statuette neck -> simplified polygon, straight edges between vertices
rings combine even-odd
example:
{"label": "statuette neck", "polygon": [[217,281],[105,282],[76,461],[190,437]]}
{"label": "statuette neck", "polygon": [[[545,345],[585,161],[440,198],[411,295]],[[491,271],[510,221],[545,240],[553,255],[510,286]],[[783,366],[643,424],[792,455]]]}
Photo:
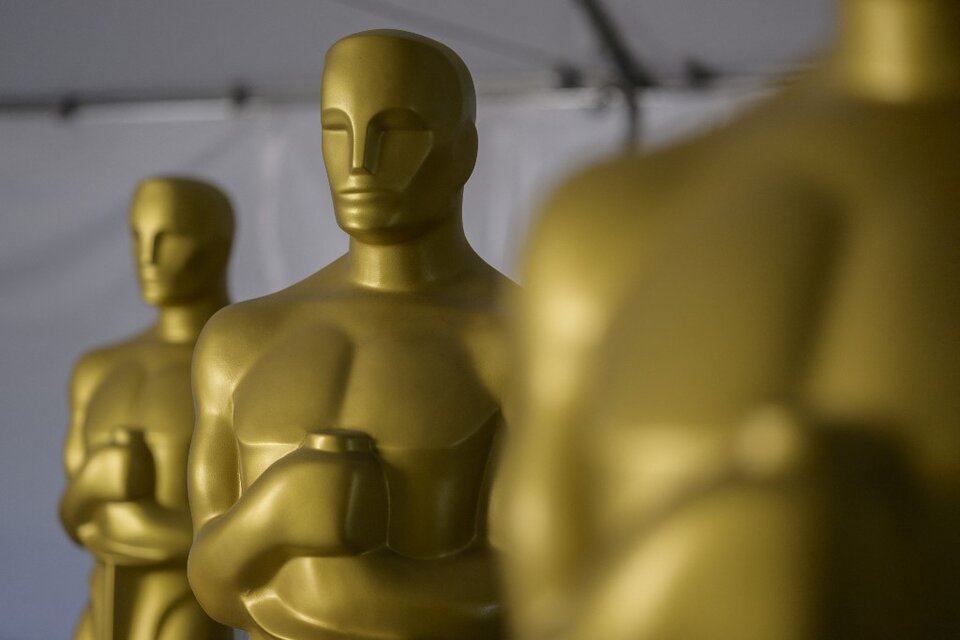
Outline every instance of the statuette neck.
{"label": "statuette neck", "polygon": [[450,279],[477,263],[480,259],[469,244],[465,236],[460,215],[459,211],[449,214],[442,223],[416,237],[393,243],[371,243],[355,237],[351,239],[348,255],[351,281],[360,286],[384,291],[405,292],[414,291],[434,283]]}
{"label": "statuette neck", "polygon": [[960,3],[956,0],[845,0],[841,3],[842,29],[838,54],[839,67],[844,83],[856,92],[881,100],[896,102],[953,99],[960,97]]}
{"label": "statuette neck", "polygon": [[221,308],[230,303],[224,287],[223,291],[189,303],[174,305],[168,305],[160,306],[158,320],[155,327],[158,335],[163,341],[175,343],[188,343],[195,342],[204,326],[211,316]]}

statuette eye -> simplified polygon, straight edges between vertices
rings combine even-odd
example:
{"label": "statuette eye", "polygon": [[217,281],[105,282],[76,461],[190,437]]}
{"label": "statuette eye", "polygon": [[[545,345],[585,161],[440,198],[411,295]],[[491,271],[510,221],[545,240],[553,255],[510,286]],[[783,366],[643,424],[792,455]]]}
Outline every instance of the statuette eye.
{"label": "statuette eye", "polygon": [[373,121],[381,130],[418,131],[423,131],[428,130],[428,126],[425,120],[421,116],[411,109],[399,108],[384,111],[378,114]]}
{"label": "statuette eye", "polygon": [[350,121],[347,115],[342,110],[334,108],[322,110],[321,117],[321,125],[324,132],[345,132],[349,130]]}

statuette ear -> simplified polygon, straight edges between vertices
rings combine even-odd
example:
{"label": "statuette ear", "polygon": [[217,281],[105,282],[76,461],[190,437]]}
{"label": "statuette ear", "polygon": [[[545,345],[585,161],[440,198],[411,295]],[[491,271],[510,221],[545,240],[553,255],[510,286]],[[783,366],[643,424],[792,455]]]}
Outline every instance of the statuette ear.
{"label": "statuette ear", "polygon": [[461,185],[465,184],[473,172],[476,164],[478,149],[478,135],[476,127],[473,122],[466,122],[463,125],[455,143],[455,156],[461,165],[458,181]]}

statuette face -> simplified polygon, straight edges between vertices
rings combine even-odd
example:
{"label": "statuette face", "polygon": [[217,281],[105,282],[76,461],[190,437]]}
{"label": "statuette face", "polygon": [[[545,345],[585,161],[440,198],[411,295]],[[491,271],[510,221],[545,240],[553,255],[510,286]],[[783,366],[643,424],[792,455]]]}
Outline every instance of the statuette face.
{"label": "statuette face", "polygon": [[192,179],[164,177],[142,181],[133,198],[130,214],[134,259],[144,300],[158,309],[158,322],[136,336],[85,354],[76,365],[71,383],[71,420],[65,450],[68,485],[60,505],[60,516],[69,535],[93,555],[96,563],[90,581],[90,604],[76,629],[77,640],[148,639],[227,639],[231,631],[210,619],[195,601],[186,579],[186,560],[192,536],[186,490],[186,462],[193,426],[193,403],[190,388],[190,364],[193,345],[205,320],[227,302],[225,276],[233,229],[233,211],[227,198],[215,187]]}
{"label": "statuette face", "polygon": [[323,77],[322,118],[323,149],[338,223],[351,237],[348,254],[286,290],[227,308],[210,322],[197,347],[194,382],[198,414],[190,466],[190,495],[196,535],[190,558],[190,581],[202,605],[217,620],[248,631],[255,640],[315,638],[499,638],[502,628],[494,552],[487,539],[487,511],[503,428],[503,315],[499,294],[512,284],[479,258],[464,238],[460,211],[462,190],[476,159],[472,80],[457,55],[439,43],[405,32],[379,31],[348,36],[329,51]]}
{"label": "statuette face", "polygon": [[184,303],[202,296],[219,285],[217,280],[222,277],[223,265],[229,253],[232,233],[232,221],[226,218],[226,213],[199,216],[194,213],[199,206],[213,212],[226,212],[230,206],[222,194],[167,181],[147,181],[141,185],[135,194],[130,217],[134,256],[142,295],[147,303],[153,305]]}
{"label": "statuette face", "polygon": [[444,220],[451,199],[457,196],[472,171],[476,156],[475,103],[472,80],[462,61],[448,49],[396,38],[386,32],[374,32],[343,40],[332,47],[327,56],[322,86],[321,111],[324,156],[338,223],[349,234],[376,242],[394,241],[417,233]]}

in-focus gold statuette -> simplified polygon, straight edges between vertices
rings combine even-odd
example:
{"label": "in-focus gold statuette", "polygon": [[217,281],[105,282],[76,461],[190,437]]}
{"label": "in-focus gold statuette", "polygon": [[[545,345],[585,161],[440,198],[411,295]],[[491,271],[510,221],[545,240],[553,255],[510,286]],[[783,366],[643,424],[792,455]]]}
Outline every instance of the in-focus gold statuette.
{"label": "in-focus gold statuette", "polygon": [[524,375],[520,436],[506,472],[512,483],[508,550],[520,638],[635,639],[960,638],[960,550],[960,167],[960,3],[955,0],[844,0],[839,45],[821,64],[732,125],[645,157],[620,158],[587,171],[556,191],[526,253],[520,333]]}
{"label": "in-focus gold statuette", "polygon": [[194,383],[199,416],[190,459],[190,497],[196,533],[189,564],[190,581],[202,605],[216,619],[248,631],[255,640],[334,638],[499,638],[501,615],[494,554],[487,540],[486,514],[503,419],[503,317],[498,294],[509,282],[481,259],[466,242],[461,221],[462,190],[476,160],[475,97],[471,78],[460,57],[439,43],[405,32],[375,31],[350,36],[336,43],[326,56],[321,107],[323,149],[338,225],[351,236],[348,253],[308,278],[278,293],[229,307],[212,318],[197,346]]}
{"label": "in-focus gold statuette", "polygon": [[64,455],[69,484],[60,505],[61,520],[70,537],[89,550],[95,559],[89,604],[74,634],[78,640],[140,640],[229,639],[231,631],[213,621],[201,609],[188,587],[186,561],[192,537],[186,485],[186,468],[194,417],[190,383],[191,357],[195,341],[206,319],[227,303],[226,272],[233,234],[233,212],[227,197],[212,185],[190,179],[162,177],[141,182],[131,204],[130,223],[141,292],[145,301],[159,310],[156,324],[130,339],[86,353],[76,365],[71,382],[71,420]]}

